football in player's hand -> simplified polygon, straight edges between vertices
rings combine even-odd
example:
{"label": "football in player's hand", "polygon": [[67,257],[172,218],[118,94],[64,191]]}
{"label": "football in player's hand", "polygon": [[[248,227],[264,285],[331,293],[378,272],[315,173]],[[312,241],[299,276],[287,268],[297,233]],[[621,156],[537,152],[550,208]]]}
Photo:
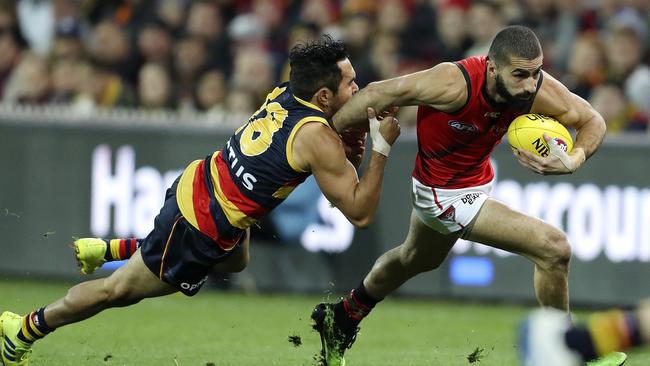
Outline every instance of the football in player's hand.
{"label": "football in player's hand", "polygon": [[516,154],[516,149],[522,149],[543,157],[549,155],[549,148],[544,138],[544,133],[556,142],[555,143],[568,153],[572,150],[573,144],[573,138],[567,129],[554,118],[537,114],[525,114],[519,116],[513,120],[509,126],[507,134],[509,144]]}

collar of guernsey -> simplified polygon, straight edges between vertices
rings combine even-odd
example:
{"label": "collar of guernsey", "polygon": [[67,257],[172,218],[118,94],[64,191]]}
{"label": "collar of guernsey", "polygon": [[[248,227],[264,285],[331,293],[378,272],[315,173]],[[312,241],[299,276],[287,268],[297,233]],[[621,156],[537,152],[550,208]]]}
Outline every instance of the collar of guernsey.
{"label": "collar of guernsey", "polygon": [[[191,225],[214,240],[219,242],[222,249],[231,250],[237,242],[235,241],[230,245],[223,243],[224,239],[216,226],[215,220],[212,216],[209,208],[211,197],[216,198],[220,206],[229,208],[223,212],[231,215],[226,215],[227,223],[234,229],[244,230],[254,224],[258,220],[240,211],[224,193],[218,183],[218,173],[216,167],[212,170],[213,175],[217,173],[216,177],[212,177],[214,192],[209,192],[205,184],[199,184],[202,180],[204,172],[203,165],[208,160],[198,159],[189,164],[182,174],[177,189],[177,201],[181,213]],[[287,156],[290,157],[292,141],[296,131],[306,122],[320,122],[331,127],[328,121],[322,118],[312,119],[305,118],[293,126],[287,145]],[[292,99],[305,107],[322,112],[319,107],[292,94]],[[220,153],[219,151],[212,154],[210,161],[215,161]],[[292,160],[288,162],[295,170],[299,171]],[[288,83],[281,86],[285,87]]]}

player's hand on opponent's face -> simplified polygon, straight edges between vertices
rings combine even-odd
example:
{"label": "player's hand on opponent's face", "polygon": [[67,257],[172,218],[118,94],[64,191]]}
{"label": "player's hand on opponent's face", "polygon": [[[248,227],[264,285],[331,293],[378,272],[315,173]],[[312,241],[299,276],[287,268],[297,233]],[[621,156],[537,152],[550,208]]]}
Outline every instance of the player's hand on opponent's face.
{"label": "player's hand on opponent's face", "polygon": [[541,175],[552,175],[571,174],[581,165],[584,159],[580,156],[584,154],[581,149],[577,149],[570,154],[566,152],[551,138],[545,132],[544,138],[549,148],[549,154],[545,157],[538,156],[528,151],[521,149],[517,149],[517,158],[520,164],[529,169]]}

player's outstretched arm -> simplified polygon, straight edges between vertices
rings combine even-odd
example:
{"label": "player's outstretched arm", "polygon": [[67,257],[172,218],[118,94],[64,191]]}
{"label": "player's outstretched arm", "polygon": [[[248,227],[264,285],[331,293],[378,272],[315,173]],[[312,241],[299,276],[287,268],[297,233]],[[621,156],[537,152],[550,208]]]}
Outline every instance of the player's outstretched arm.
{"label": "player's outstretched arm", "polygon": [[347,159],[341,139],[333,130],[322,124],[310,123],[301,127],[294,141],[293,156],[299,164],[312,172],[322,192],[334,206],[338,207],[351,223],[358,227],[366,227],[372,222],[378,205],[385,166],[390,148],[399,135],[400,129],[398,121],[392,116],[388,116],[381,121],[374,120],[375,128],[371,130],[370,134],[373,141],[373,149],[367,169],[363,177],[359,181],[355,168]]}
{"label": "player's outstretched arm", "polygon": [[532,106],[531,113],[537,113],[553,117],[566,126],[574,128],[577,132],[576,141],[572,151],[568,154],[559,149],[552,150],[550,156],[543,158],[522,151],[520,163],[541,174],[569,174],[576,170],[598,149],[602,142],[606,131],[606,125],[604,119],[590,104],[580,97],[572,93],[562,84],[551,76],[545,73],[543,82]]}
{"label": "player's outstretched arm", "polygon": [[380,113],[391,106],[428,105],[443,111],[453,111],[463,106],[467,97],[466,83],[460,70],[454,63],[441,63],[429,69],[390,79],[371,83],[352,97],[333,117],[333,124],[337,131],[344,131],[351,128],[364,130],[368,130],[368,121],[366,117],[366,108],[371,107],[376,111]]}

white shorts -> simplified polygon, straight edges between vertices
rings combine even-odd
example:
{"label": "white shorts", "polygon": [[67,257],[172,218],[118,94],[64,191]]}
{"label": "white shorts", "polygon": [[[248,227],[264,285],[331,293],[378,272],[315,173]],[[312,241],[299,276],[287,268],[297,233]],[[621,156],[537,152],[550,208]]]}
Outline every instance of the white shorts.
{"label": "white shorts", "polygon": [[492,182],[479,186],[457,189],[445,189],[435,188],[424,185],[414,178],[412,180],[412,194],[414,210],[418,218],[425,224],[431,228],[443,234],[449,234],[465,229],[473,220],[488,197],[492,187]]}

